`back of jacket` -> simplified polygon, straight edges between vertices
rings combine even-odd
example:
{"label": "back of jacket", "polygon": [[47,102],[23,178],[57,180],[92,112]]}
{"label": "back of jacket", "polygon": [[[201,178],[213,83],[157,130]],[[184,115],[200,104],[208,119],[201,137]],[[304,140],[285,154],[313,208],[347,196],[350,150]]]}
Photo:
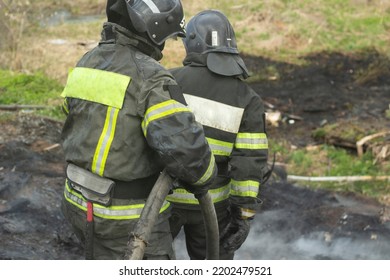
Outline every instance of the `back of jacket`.
{"label": "back of jacket", "polygon": [[164,165],[170,174],[189,183],[202,185],[212,179],[215,172],[214,159],[205,139],[202,128],[194,119],[193,115],[186,106],[174,100],[170,94],[178,88],[171,74],[156,61],[161,58],[161,52],[157,49],[118,25],[106,22],[102,35],[102,42],[82,58],[69,76],[63,94],[66,98],[64,109],[68,115],[62,133],[63,146],[66,160],[101,176],[123,181],[129,181],[150,176],[160,172]]}
{"label": "back of jacket", "polygon": [[[259,95],[255,92],[244,82],[238,78],[218,75],[210,71],[201,56],[191,56],[186,58],[184,67],[173,69],[171,71],[178,83],[182,88],[188,106],[194,113],[197,121],[202,124],[209,144],[216,159],[218,167],[218,176],[210,192],[216,204],[229,198],[234,203],[246,205],[250,208],[257,208],[259,188],[267,171],[268,145],[265,127],[265,117],[263,103]],[[196,205],[196,200],[193,200],[191,193],[184,195],[185,190],[178,190],[169,197],[170,201],[185,205]]]}

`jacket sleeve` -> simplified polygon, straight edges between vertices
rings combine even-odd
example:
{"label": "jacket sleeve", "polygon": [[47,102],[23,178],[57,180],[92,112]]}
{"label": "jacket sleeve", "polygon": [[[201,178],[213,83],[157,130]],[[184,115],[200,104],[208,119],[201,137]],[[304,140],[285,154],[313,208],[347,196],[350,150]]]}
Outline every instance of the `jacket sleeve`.
{"label": "jacket sleeve", "polygon": [[258,198],[260,185],[263,181],[264,177],[268,170],[267,162],[268,156],[268,143],[265,125],[265,116],[264,107],[261,98],[255,93],[244,110],[243,116],[231,156],[229,163],[230,167],[231,185],[231,189],[230,198],[232,203],[248,209],[255,209],[259,207],[261,202]]}
{"label": "jacket sleeve", "polygon": [[143,117],[142,126],[143,133],[149,145],[160,154],[166,169],[169,174],[191,185],[198,186],[202,186],[211,183],[217,173],[215,161],[204,134],[203,127],[196,121],[192,112],[183,104],[171,98],[169,91],[169,87],[163,86],[152,88],[145,102],[145,112]]}

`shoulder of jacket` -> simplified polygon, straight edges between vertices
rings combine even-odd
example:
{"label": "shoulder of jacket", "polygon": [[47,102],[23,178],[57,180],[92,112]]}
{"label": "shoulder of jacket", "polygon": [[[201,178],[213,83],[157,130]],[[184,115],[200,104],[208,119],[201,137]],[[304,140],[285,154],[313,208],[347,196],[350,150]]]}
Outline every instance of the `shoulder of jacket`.
{"label": "shoulder of jacket", "polygon": [[179,72],[183,71],[184,67],[177,67],[169,69],[170,73],[172,73],[174,75],[177,73],[181,73]]}
{"label": "shoulder of jacket", "polygon": [[134,55],[134,59],[135,65],[137,68],[138,72],[143,79],[149,79],[158,76],[163,76],[167,75],[172,77],[172,74],[157,61],[151,57],[142,53],[142,52],[137,51]]}

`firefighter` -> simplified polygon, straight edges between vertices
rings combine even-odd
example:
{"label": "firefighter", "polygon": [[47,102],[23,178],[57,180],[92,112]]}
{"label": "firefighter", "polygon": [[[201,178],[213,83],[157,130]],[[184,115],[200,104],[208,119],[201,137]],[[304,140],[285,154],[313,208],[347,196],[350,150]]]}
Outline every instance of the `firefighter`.
{"label": "firefighter", "polygon": [[[184,105],[182,92],[169,71],[163,68],[158,62],[162,57],[165,40],[172,37],[185,36],[183,7],[180,0],[108,0],[106,10],[107,22],[103,24],[102,38],[98,45],[82,57],[70,73],[62,95],[65,99],[63,108],[67,116],[61,135],[63,148],[67,165],[63,204],[63,213],[86,248],[86,259],[124,259],[129,238],[146,200],[160,172],[164,169],[190,192],[199,195],[206,192],[217,171],[215,161],[201,125],[195,121],[193,113]],[[169,226],[170,204],[167,200],[160,210],[158,220],[154,226],[144,254],[144,259],[175,259]]]}
{"label": "firefighter", "polygon": [[[259,189],[265,182],[270,173],[267,165],[268,151],[268,144],[265,126],[265,114],[262,100],[257,93],[246,84],[243,80],[248,77],[248,71],[239,53],[233,28],[224,14],[216,10],[207,10],[199,13],[190,20],[186,27],[186,36],[183,40],[186,51],[186,56],[183,62],[183,67],[176,68],[171,70],[176,80],[183,90],[185,99],[191,109],[194,113],[197,121],[202,124],[209,144],[215,157],[218,168],[218,175],[209,192],[213,199],[217,214],[220,233],[220,259],[234,259],[234,253],[244,242],[249,232],[251,223],[261,203],[259,197]],[[198,203],[194,196],[183,188],[178,188],[167,198],[174,204],[170,223],[173,237],[176,237],[182,228],[185,234],[186,245],[188,254],[191,259],[205,259],[206,249],[206,240],[205,231]]]}

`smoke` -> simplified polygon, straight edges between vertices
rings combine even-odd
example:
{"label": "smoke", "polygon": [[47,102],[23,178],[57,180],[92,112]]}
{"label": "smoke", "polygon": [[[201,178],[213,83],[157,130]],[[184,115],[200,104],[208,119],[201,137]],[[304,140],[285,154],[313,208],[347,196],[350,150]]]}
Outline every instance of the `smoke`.
{"label": "smoke", "polygon": [[[247,239],[240,249],[236,251],[235,260],[324,260],[328,259],[335,260],[390,260],[390,244],[389,239],[390,235],[389,230],[387,225],[366,226],[357,230],[352,228],[353,224],[352,221],[348,221],[348,217],[356,219],[356,216],[348,215],[344,214],[340,219],[341,222],[331,231],[316,230],[320,225],[302,223],[303,215],[294,215],[287,209],[268,210],[258,214],[252,223],[250,233]],[[182,231],[174,242],[177,259],[189,259],[185,247],[184,234]]]}

